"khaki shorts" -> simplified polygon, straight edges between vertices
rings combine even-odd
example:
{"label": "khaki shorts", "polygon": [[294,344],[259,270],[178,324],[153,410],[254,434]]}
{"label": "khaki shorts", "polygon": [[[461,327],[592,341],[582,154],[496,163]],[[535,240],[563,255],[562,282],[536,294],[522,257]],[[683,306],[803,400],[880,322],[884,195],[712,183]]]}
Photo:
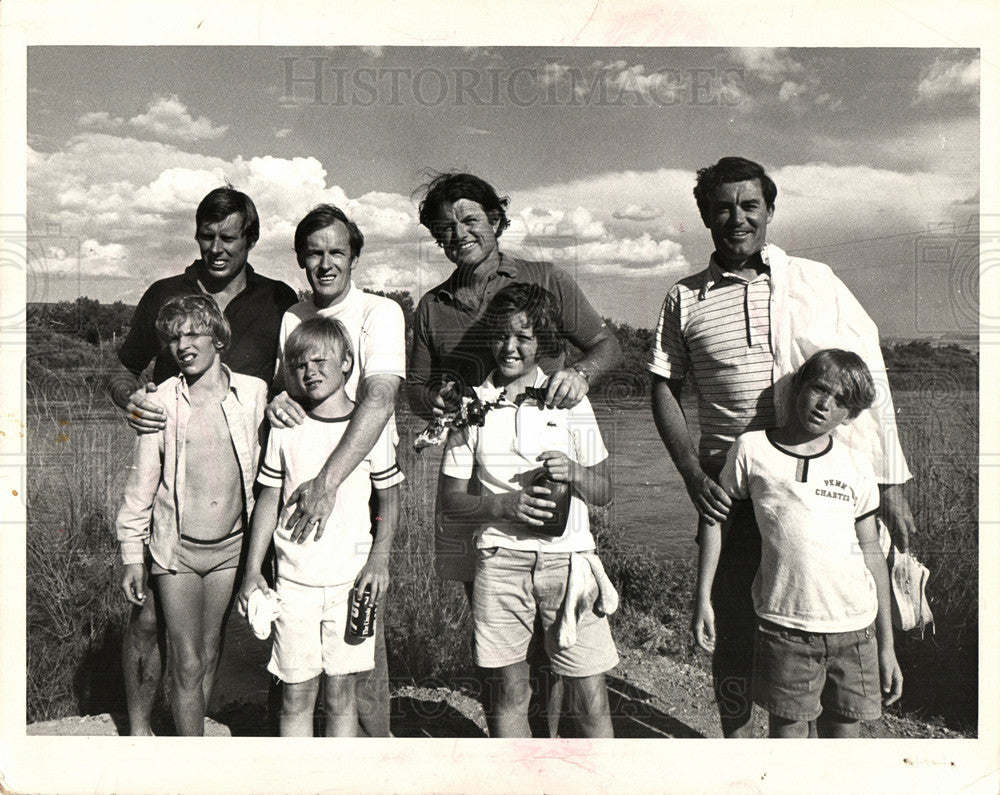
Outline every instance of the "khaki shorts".
{"label": "khaki shorts", "polygon": [[498,668],[526,661],[536,615],[540,616],[544,633],[546,651],[555,674],[573,677],[586,677],[606,672],[618,664],[619,659],[606,616],[597,616],[593,610],[585,611],[578,624],[576,644],[567,649],[558,649],[556,623],[565,595],[569,570],[570,553],[553,553],[522,551],[493,547],[479,550],[473,597],[473,611],[476,665],[486,668]]}
{"label": "khaki shorts", "polygon": [[354,582],[330,587],[304,585],[284,579],[279,576],[275,587],[280,600],[279,615],[274,624],[274,640],[268,670],[284,682],[295,683],[308,681],[324,673],[331,676],[345,675],[374,669],[375,637],[359,638],[348,635],[349,601]]}

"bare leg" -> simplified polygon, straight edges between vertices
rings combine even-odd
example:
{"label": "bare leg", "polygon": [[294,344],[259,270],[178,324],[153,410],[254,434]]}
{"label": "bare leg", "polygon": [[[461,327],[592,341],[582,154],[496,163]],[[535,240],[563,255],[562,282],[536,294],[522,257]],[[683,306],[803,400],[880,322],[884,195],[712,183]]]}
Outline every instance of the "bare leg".
{"label": "bare leg", "polygon": [[817,735],[822,738],[842,738],[855,739],[860,736],[860,721],[834,713],[824,711],[816,722]]}
{"label": "bare leg", "polygon": [[313,719],[317,695],[321,677],[317,676],[304,682],[294,683],[282,683],[282,698],[280,718],[280,735],[284,737],[313,737]]}
{"label": "bare leg", "polygon": [[568,712],[573,718],[582,737],[591,738],[610,738],[614,736],[610,713],[610,709],[604,673],[585,677],[564,677],[568,706]]}
{"label": "bare leg", "polygon": [[204,702],[207,710],[219,661],[224,624],[233,600],[236,567],[211,572],[202,579],[203,599],[202,639],[205,661],[205,671],[203,681]]}
{"label": "bare leg", "polygon": [[487,721],[491,737],[510,738],[532,737],[527,715],[531,692],[529,677],[529,667],[527,662],[520,662],[490,671],[490,687],[492,691],[490,701],[492,708],[487,715]]}
{"label": "bare leg", "polygon": [[359,673],[355,678],[357,687],[357,708],[361,731],[361,736],[378,737],[390,737],[390,691],[383,619],[379,616],[376,626],[374,670]]}
{"label": "bare leg", "polygon": [[156,590],[150,578],[143,607],[133,607],[123,635],[122,652],[122,665],[129,720],[130,734],[134,736],[152,735],[151,715],[161,683],[166,643],[162,627],[158,627]]}
{"label": "bare leg", "polygon": [[793,721],[771,714],[769,716],[769,737],[774,738],[807,738],[809,731],[809,722],[805,721]]}
{"label": "bare leg", "polygon": [[355,737],[359,735],[358,708],[356,695],[358,674],[325,676],[325,684],[326,737]]}
{"label": "bare leg", "polygon": [[179,734],[187,736],[201,736],[204,732],[204,711],[205,707],[203,685],[205,666],[202,623],[203,599],[202,577],[194,573],[161,574],[156,577],[169,638],[172,685],[171,704],[175,727]]}

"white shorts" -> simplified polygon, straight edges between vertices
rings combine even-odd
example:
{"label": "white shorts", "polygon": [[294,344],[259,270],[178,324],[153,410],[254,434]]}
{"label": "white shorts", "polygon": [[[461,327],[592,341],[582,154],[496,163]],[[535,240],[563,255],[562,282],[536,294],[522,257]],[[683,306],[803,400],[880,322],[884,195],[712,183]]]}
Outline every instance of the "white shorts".
{"label": "white shorts", "polygon": [[272,654],[267,669],[285,683],[307,682],[323,673],[333,676],[368,671],[374,668],[375,637],[361,638],[353,637],[348,634],[349,603],[353,582],[330,587],[302,585],[279,577],[275,586],[280,599],[279,617],[275,620]]}

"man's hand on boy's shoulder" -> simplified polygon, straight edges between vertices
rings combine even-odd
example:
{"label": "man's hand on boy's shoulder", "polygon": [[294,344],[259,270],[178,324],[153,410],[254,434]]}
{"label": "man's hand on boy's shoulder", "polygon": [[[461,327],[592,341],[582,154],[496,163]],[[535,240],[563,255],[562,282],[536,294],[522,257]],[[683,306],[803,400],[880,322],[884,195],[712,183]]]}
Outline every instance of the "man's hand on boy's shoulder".
{"label": "man's hand on boy's shoulder", "polygon": [[156,393],[157,387],[154,383],[149,382],[129,396],[126,408],[127,416],[127,421],[130,427],[139,434],[155,433],[165,429],[166,425],[166,414],[162,405],[156,400],[150,396]]}
{"label": "man's hand on boy's shoulder", "polygon": [[373,603],[378,604],[379,600],[387,593],[390,580],[388,562],[388,556],[372,554],[358,575],[355,581],[355,589],[358,594],[363,593],[367,588],[370,592]]}
{"label": "man's hand on boy's shoulder", "polygon": [[287,392],[283,391],[273,398],[265,410],[265,415],[273,428],[291,428],[303,423],[306,414],[302,406],[290,397]]}

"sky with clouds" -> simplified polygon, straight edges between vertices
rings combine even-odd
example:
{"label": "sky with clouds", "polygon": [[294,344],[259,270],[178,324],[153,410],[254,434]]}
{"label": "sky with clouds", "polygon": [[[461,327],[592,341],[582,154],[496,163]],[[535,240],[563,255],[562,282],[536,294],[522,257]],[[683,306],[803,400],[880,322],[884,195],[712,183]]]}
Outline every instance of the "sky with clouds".
{"label": "sky with clouds", "polygon": [[740,154],[764,163],[780,189],[768,239],[790,252],[829,263],[867,307],[887,337],[971,333],[977,328],[979,175],[979,58],[969,49],[860,49],[339,47],[335,48],[43,47],[28,50],[28,223],[37,263],[29,275],[28,300],[59,300],[81,296],[134,303],[152,280],[177,273],[195,257],[194,210],[202,195],[227,181],[253,197],[262,217],[261,239],[250,259],[259,272],[305,287],[291,248],[295,222],[317,202],[334,202],[349,212],[365,233],[366,245],[355,275],[360,286],[421,293],[445,277],[451,267],[415,219],[419,188],[433,172],[461,169],[482,175],[511,199],[511,225],[500,242],[504,251],[555,262],[573,273],[601,314],[639,326],[652,326],[666,290],[675,280],[703,267],[712,248],[691,196],[695,170],[725,155]]}

